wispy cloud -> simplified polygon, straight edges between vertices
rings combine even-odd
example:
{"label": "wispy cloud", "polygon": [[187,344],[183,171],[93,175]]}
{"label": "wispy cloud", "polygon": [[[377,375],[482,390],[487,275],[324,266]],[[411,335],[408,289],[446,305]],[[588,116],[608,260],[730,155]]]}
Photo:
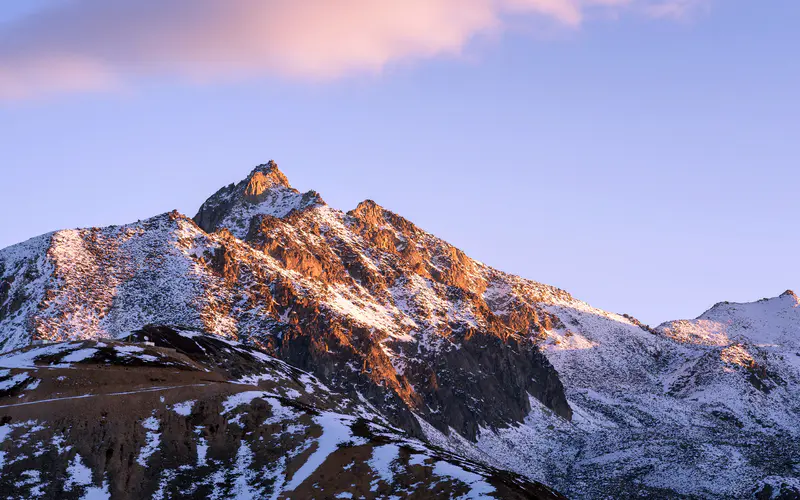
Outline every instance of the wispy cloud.
{"label": "wispy cloud", "polygon": [[662,0],[646,6],[646,11],[650,17],[657,18],[684,19],[695,14],[702,9],[706,9],[710,6],[706,0]]}
{"label": "wispy cloud", "polygon": [[0,98],[24,98],[48,93],[103,89],[123,86],[135,78],[154,76],[175,76],[195,81],[215,81],[255,77],[271,74],[300,79],[332,79],[355,72],[376,72],[392,61],[458,54],[473,37],[502,30],[511,17],[536,16],[573,30],[579,28],[591,11],[646,6],[651,16],[674,17],[688,0],[115,0],[51,0],[34,14],[0,26]]}

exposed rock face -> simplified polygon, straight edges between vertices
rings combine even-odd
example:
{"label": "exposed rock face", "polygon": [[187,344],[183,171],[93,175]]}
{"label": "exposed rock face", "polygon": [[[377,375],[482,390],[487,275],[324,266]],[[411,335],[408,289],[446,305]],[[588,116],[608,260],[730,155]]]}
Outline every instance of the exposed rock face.
{"label": "exposed rock face", "polygon": [[300,369],[309,371],[353,400],[367,401],[393,425],[461,454],[546,482],[575,498],[634,497],[737,497],[754,494],[754,486],[793,484],[800,441],[800,304],[793,292],[751,304],[719,304],[696,320],[670,322],[654,329],[630,317],[593,308],[561,290],[495,270],[368,199],[346,214],[327,206],[315,192],[298,193],[272,162],[258,167],[242,182],[225,187],[205,202],[193,221],[175,212],[127,226],[55,232],[0,251],[0,351],[26,345],[33,338],[60,340],[120,337],[147,324],[177,324],[256,346]]}
{"label": "exposed rock face", "polygon": [[247,182],[243,195],[244,201],[255,204],[265,201],[269,190],[276,188],[291,188],[288,180],[284,174],[278,169],[277,164],[271,160],[268,164],[259,166],[254,169],[248,178]]}
{"label": "exposed rock face", "polygon": [[[536,331],[541,328],[541,317],[548,326],[557,320],[535,307],[521,307],[506,319],[495,315],[482,296],[492,278],[503,280],[503,275],[476,263],[455,248],[422,231],[408,221],[367,200],[347,215],[320,206],[294,212],[282,219],[265,215],[252,218],[246,240],[251,246],[278,260],[286,269],[337,288],[356,290],[359,296],[377,307],[396,309],[384,335],[344,325],[334,326],[323,323],[317,329],[305,310],[297,311],[302,333],[321,336],[345,326],[339,341],[352,345],[355,338],[361,343],[357,359],[341,359],[342,363],[369,371],[374,382],[391,387],[404,403],[440,428],[452,427],[469,438],[475,438],[479,427],[519,421],[529,412],[528,393],[565,418],[572,416],[557,375],[529,336],[516,333]],[[310,369],[326,364],[324,359],[293,359]],[[462,318],[448,318],[450,307],[468,311]],[[340,348],[328,345],[323,357]],[[308,349],[301,347],[302,358]],[[291,350],[297,343],[283,347]],[[337,377],[333,369],[328,376]]]}

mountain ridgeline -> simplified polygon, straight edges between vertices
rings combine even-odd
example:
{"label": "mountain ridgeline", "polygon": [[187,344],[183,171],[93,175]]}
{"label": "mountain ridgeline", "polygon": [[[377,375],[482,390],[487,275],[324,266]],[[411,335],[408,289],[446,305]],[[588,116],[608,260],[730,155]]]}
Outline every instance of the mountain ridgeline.
{"label": "mountain ridgeline", "polygon": [[[720,303],[697,319],[674,321],[651,329],[630,317],[595,309],[562,290],[495,270],[368,199],[347,213],[329,207],[317,192],[297,192],[273,161],[255,168],[243,181],[222,188],[203,204],[193,219],[174,212],[124,226],[58,231],[0,250],[0,352],[28,348],[32,341],[89,342],[126,338],[144,328],[195,332],[236,343],[323,382],[344,404],[329,410],[344,414],[361,405],[370,410],[374,422],[470,465],[496,495],[551,495],[537,481],[577,499],[616,496],[789,498],[800,493],[800,300],[791,292],[750,304]],[[422,474],[404,458],[404,488]],[[19,373],[0,366],[0,387]]]}

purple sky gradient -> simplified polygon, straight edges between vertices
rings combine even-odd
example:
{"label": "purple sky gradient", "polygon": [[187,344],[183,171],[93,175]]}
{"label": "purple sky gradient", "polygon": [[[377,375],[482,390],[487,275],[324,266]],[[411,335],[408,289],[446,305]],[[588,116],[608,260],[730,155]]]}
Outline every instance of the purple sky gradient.
{"label": "purple sky gradient", "polygon": [[[260,73],[229,81],[223,74],[199,81],[180,72],[134,72],[112,88],[69,88],[0,100],[0,210],[0,248],[55,229],[127,223],[176,208],[191,217],[205,198],[221,186],[244,177],[253,166],[274,158],[298,190],[316,189],[334,207],[346,210],[368,197],[465,250],[469,255],[503,270],[560,287],[598,307],[633,315],[651,324],[698,315],[718,300],[748,301],[800,287],[798,208],[800,141],[799,1],[718,0],[680,20],[655,19],[638,13],[587,10],[579,27],[510,16],[505,29],[468,37],[459,53],[388,55],[380,70],[354,71],[321,80],[295,77],[278,66],[258,67]],[[13,50],[7,42],[23,15],[33,10],[27,0],[0,4],[0,77]],[[26,37],[40,56],[49,47],[30,32]],[[59,82],[55,76],[32,81],[37,90]],[[35,56],[22,50],[13,60]]]}

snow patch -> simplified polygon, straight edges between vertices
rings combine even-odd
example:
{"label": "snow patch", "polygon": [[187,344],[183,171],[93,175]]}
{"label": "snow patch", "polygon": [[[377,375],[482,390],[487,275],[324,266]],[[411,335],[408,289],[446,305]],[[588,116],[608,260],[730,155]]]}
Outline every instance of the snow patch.
{"label": "snow patch", "polygon": [[83,361],[92,357],[99,351],[94,348],[86,348],[84,349],[80,349],[72,352],[61,359],[62,362],[71,363],[77,363]]}
{"label": "snow patch", "polygon": [[[371,469],[375,472],[378,477],[389,485],[392,485],[394,475],[392,469],[392,463],[399,458],[400,447],[394,444],[389,444],[375,447],[371,458],[368,462]],[[372,484],[377,485],[377,479]]]}
{"label": "snow patch", "polygon": [[64,487],[65,491],[71,491],[76,486],[88,486],[92,484],[92,473],[91,469],[84,465],[82,459],[79,454],[76,454],[67,468],[67,478]]}
{"label": "snow patch", "polygon": [[12,388],[22,383],[30,377],[27,373],[19,373],[6,380],[0,382],[0,391],[4,391]]}
{"label": "snow patch", "polygon": [[147,467],[147,461],[159,448],[161,435],[158,431],[160,427],[160,423],[153,415],[143,421],[142,426],[147,430],[146,437],[146,442],[137,459],[138,464],[143,467]]}
{"label": "snow patch", "polygon": [[350,426],[356,418],[329,412],[324,412],[314,418],[315,423],[322,427],[322,434],[316,441],[316,449],[304,464],[294,474],[284,490],[292,491],[298,487],[322,465],[330,454],[334,452],[340,444],[351,442],[357,445],[366,444],[366,440],[353,436]]}
{"label": "snow patch", "polygon": [[191,412],[195,402],[194,400],[189,400],[183,402],[177,403],[172,406],[172,410],[176,413],[182,416],[187,417],[191,415]]}
{"label": "snow patch", "polygon": [[439,476],[451,478],[466,484],[470,487],[470,493],[460,498],[475,499],[482,499],[495,492],[495,488],[485,481],[483,476],[467,471],[448,462],[440,461],[435,464],[433,473]]}

